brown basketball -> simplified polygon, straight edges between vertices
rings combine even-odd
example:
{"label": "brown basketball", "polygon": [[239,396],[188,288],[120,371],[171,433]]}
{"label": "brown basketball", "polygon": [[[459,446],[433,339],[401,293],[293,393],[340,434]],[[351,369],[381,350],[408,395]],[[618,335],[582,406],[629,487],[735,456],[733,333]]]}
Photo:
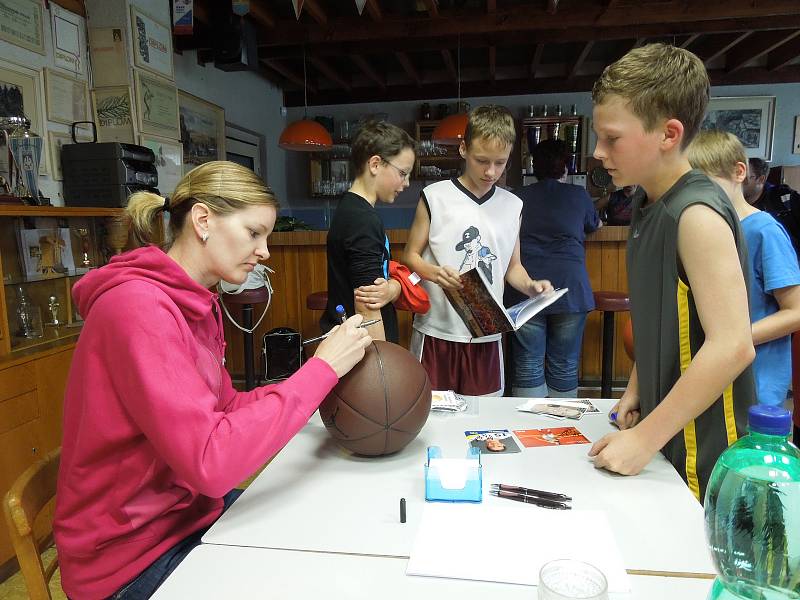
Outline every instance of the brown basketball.
{"label": "brown basketball", "polygon": [[378,456],[398,452],[415,438],[426,422],[431,407],[431,388],[427,373],[416,358],[401,346],[383,341],[374,341],[367,349],[365,356],[350,372],[343,377],[319,407],[320,415],[328,431],[339,444],[357,454],[369,456]]}

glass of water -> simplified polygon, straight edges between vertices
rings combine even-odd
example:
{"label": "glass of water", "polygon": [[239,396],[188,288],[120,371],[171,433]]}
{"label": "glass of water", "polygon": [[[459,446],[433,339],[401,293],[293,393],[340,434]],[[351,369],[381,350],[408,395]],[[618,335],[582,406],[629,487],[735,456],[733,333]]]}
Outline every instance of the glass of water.
{"label": "glass of water", "polygon": [[543,565],[539,573],[538,594],[538,600],[608,600],[608,588],[605,576],[599,569],[587,563],[570,559],[560,559],[551,561]]}

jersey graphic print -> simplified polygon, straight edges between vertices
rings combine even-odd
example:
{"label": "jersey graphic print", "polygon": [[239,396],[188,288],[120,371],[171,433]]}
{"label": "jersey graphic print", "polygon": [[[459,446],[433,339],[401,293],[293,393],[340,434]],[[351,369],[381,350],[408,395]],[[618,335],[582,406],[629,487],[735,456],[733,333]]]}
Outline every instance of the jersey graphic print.
{"label": "jersey graphic print", "polygon": [[487,246],[482,245],[479,230],[473,226],[469,226],[462,234],[462,240],[455,247],[455,251],[464,251],[464,256],[458,272],[462,273],[479,266],[489,282],[493,284],[492,267],[492,261],[496,261],[497,257]]}

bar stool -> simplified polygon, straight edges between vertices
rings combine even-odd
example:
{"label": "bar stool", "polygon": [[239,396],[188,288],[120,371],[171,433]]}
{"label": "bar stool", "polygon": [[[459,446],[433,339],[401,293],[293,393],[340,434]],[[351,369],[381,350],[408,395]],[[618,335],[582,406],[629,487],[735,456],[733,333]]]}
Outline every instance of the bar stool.
{"label": "bar stool", "polygon": [[306,299],[306,307],[310,310],[325,310],[327,306],[328,296],[328,291],[320,291],[318,292],[314,292],[308,295]]}
{"label": "bar stool", "polygon": [[629,311],[630,307],[628,292],[598,291],[593,293],[596,306],[595,310],[603,312],[602,343],[601,390],[601,398],[611,398],[613,373],[614,339],[615,313]]}
{"label": "bar stool", "polygon": [[[266,303],[269,299],[269,290],[265,287],[253,289],[248,289],[236,294],[229,294],[225,293],[221,294],[221,299],[227,304],[234,304],[241,305],[242,309],[242,327],[247,330],[253,329],[253,305]],[[245,389],[250,390],[254,388],[256,384],[254,361],[253,342],[253,332],[243,331],[245,379]]]}

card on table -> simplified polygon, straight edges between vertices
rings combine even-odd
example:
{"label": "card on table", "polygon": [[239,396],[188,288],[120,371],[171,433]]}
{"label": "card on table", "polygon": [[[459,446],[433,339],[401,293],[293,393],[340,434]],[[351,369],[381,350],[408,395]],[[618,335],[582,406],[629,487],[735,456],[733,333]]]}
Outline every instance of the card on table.
{"label": "card on table", "polygon": [[465,434],[471,446],[479,449],[482,454],[493,454],[516,453],[520,452],[521,450],[513,438],[509,430],[505,429],[498,430],[466,431]]}
{"label": "card on table", "polygon": [[525,430],[514,430],[514,433],[525,448],[537,447],[582,444],[591,443],[576,427],[561,427],[559,428],[548,428]]}

